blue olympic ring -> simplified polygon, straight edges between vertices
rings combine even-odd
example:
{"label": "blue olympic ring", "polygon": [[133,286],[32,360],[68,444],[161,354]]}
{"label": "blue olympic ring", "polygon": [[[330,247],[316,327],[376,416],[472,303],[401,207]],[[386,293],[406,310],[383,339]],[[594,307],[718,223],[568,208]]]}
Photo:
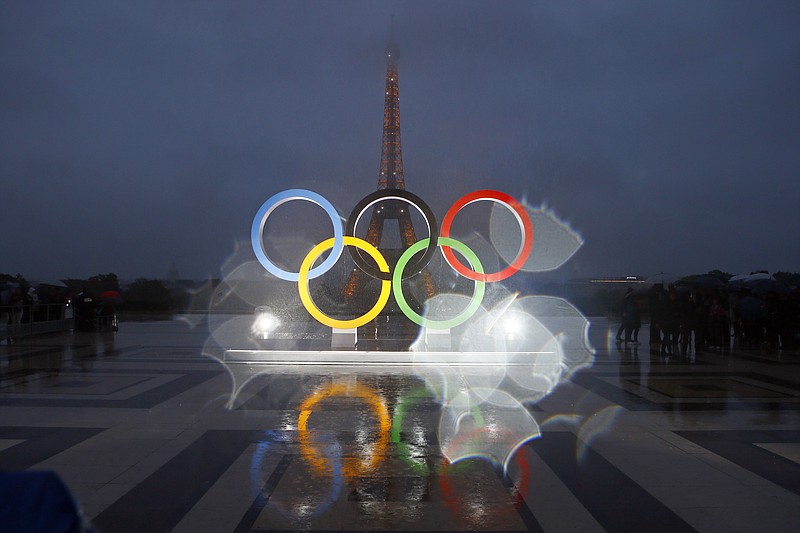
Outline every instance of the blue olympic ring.
{"label": "blue olympic ring", "polygon": [[333,205],[326,199],[315,192],[303,189],[290,189],[275,194],[264,202],[255,216],[251,229],[251,241],[254,252],[261,265],[270,273],[283,280],[295,282],[299,281],[299,272],[289,272],[278,267],[267,257],[263,242],[263,232],[266,221],[269,216],[276,208],[284,203],[294,200],[305,200],[318,205],[324,209],[332,222],[334,233],[334,244],[331,252],[321,264],[309,271],[308,278],[312,279],[320,276],[332,268],[339,258],[344,248],[344,232],[340,217]]}

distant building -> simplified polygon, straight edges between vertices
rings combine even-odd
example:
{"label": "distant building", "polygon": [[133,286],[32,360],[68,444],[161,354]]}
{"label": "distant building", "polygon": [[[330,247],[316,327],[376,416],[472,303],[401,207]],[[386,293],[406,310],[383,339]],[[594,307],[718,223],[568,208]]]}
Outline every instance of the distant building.
{"label": "distant building", "polygon": [[600,290],[615,291],[631,288],[635,289],[641,286],[645,281],[645,277],[632,275],[631,276],[617,277],[585,278],[580,278],[570,279],[566,284],[572,294],[579,294],[585,296],[591,296]]}
{"label": "distant building", "polygon": [[174,262],[173,262],[170,267],[165,281],[170,285],[175,286],[180,279],[181,279],[177,268]]}

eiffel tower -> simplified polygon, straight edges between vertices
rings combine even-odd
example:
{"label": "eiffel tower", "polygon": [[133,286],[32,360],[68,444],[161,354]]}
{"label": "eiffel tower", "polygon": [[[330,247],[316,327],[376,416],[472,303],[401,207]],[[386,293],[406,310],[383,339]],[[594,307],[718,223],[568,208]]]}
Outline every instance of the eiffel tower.
{"label": "eiffel tower", "polygon": [[[400,122],[398,76],[397,65],[399,50],[391,37],[386,49],[386,82],[380,172],[378,180],[378,189],[405,189],[400,131]],[[400,200],[386,200],[376,204],[381,208],[373,207],[366,238],[368,242],[379,249],[387,260],[392,271],[402,252],[417,241],[409,210],[410,205]],[[378,291],[365,291],[364,288],[372,278],[364,272],[356,268],[350,274],[340,294],[347,308],[360,309],[373,306],[374,299],[368,300]],[[384,225],[387,220],[397,220],[399,228],[401,248],[391,248],[381,245],[383,235]],[[422,275],[406,280],[405,283],[412,285],[422,284],[421,288],[428,299],[436,294],[436,287],[429,272],[423,271]],[[383,314],[402,314],[392,295]],[[422,306],[407,292],[408,303],[419,312]]]}

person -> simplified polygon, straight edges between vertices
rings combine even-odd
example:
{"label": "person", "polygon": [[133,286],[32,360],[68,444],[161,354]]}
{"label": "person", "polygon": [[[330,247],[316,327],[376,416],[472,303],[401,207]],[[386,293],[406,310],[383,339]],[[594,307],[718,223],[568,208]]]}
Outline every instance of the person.
{"label": "person", "polygon": [[664,292],[663,285],[658,284],[653,286],[649,296],[650,325],[649,332],[649,339],[650,344],[659,344],[661,341],[661,322],[662,300],[664,296]]}
{"label": "person", "polygon": [[91,292],[84,286],[78,295],[75,302],[75,313],[76,329],[81,330],[95,330],[95,312],[96,302]]}
{"label": "person", "polygon": [[797,302],[792,300],[788,294],[780,294],[777,305],[777,329],[780,340],[780,347],[784,350],[793,350],[796,346],[798,325],[800,325],[800,317],[798,313],[798,309]]}
{"label": "person", "polygon": [[681,337],[681,347],[683,355],[688,355],[693,343],[694,349],[695,355],[699,354],[704,349],[706,325],[704,303],[702,293],[699,289],[692,292],[684,303],[682,323],[683,333]]}
{"label": "person", "polygon": [[628,305],[628,300],[632,298],[633,290],[632,288],[628,288],[619,305],[619,309],[621,317],[621,322],[616,335],[616,342],[622,342],[622,335],[624,331],[626,334],[626,341],[630,341],[630,330],[628,320],[626,316],[626,312]]}
{"label": "person", "polygon": [[639,344],[638,335],[641,328],[641,315],[638,302],[631,291],[629,296],[625,300],[625,317],[626,322],[625,337],[625,343],[629,342],[635,344]]}
{"label": "person", "polygon": [[705,350],[707,346],[708,324],[708,311],[710,306],[708,290],[697,291],[694,306],[694,331],[695,353],[698,354]]}
{"label": "person", "polygon": [[26,313],[29,313],[29,308],[32,302],[28,296],[27,290],[21,286],[14,287],[14,289],[10,298],[10,334],[9,341],[13,343],[17,341],[21,331],[21,324]]}
{"label": "person", "polygon": [[34,322],[34,315],[35,309],[38,305],[39,301],[38,293],[35,287],[29,285],[25,290],[25,299],[26,305],[24,309],[22,322],[27,323]]}
{"label": "person", "polygon": [[12,321],[11,298],[13,291],[13,287],[10,285],[6,285],[0,292],[0,326],[5,327],[7,334],[6,342],[11,343],[10,332]]}
{"label": "person", "polygon": [[[726,311],[717,296],[712,297],[710,308],[708,312],[708,345],[711,347],[716,347],[724,349],[729,345],[729,324]],[[760,321],[757,326],[759,330],[763,327]]]}
{"label": "person", "polygon": [[109,330],[112,331],[117,331],[116,309],[114,303],[111,299],[106,299],[101,301],[97,307],[96,311],[98,330],[103,331]]}
{"label": "person", "polygon": [[678,301],[677,292],[673,286],[670,286],[666,294],[662,294],[658,314],[662,333],[661,342],[661,351],[662,355],[672,355],[673,351],[673,344],[677,341],[678,335]]}

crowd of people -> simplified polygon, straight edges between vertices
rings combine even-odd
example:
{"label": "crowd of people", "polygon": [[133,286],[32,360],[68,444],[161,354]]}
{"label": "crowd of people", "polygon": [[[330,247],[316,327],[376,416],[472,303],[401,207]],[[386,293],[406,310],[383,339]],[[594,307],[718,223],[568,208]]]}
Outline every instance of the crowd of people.
{"label": "crowd of people", "polygon": [[18,335],[22,324],[31,323],[35,318],[33,315],[35,309],[34,305],[39,303],[39,299],[38,294],[34,287],[18,284],[14,286],[10,285],[5,285],[0,292],[0,325],[5,325],[6,339],[8,343],[14,342]]}
{"label": "crowd of people", "polygon": [[116,309],[113,301],[105,298],[96,299],[90,290],[84,287],[73,300],[75,326],[76,330],[91,331],[98,330],[102,331],[107,330],[117,331],[117,322]]}
{"label": "crowd of people", "polygon": [[[73,299],[65,288],[42,286],[35,287],[25,283],[5,283],[0,288],[0,328],[7,343],[14,343],[20,335],[26,332],[26,325],[51,321],[61,321],[72,318],[74,329],[83,330],[117,330],[117,323],[115,301],[106,298],[96,299],[85,287]],[[70,305],[72,309],[72,316],[67,315]]]}
{"label": "crowd of people", "polygon": [[713,349],[728,350],[732,341],[738,346],[746,348],[759,348],[764,347],[770,351],[795,349],[798,345],[798,335],[800,331],[800,303],[796,294],[776,293],[755,294],[747,290],[732,290],[703,287],[683,287],[656,285],[647,291],[641,292],[628,289],[620,304],[621,323],[616,336],[617,342],[638,343],[638,334],[642,324],[642,311],[648,313],[650,318],[649,329],[650,344],[659,346],[662,353],[669,355],[678,351],[685,356],[693,346],[695,353]]}

